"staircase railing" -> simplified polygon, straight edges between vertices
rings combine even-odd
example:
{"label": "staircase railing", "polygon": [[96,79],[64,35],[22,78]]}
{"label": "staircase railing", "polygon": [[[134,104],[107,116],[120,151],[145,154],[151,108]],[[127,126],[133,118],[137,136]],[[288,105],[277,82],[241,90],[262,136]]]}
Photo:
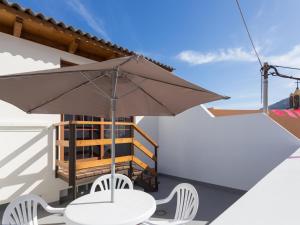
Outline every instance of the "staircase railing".
{"label": "staircase railing", "polygon": [[[68,172],[68,181],[70,186],[76,187],[76,173],[81,170],[108,165],[112,162],[111,158],[107,158],[103,159],[96,157],[85,159],[76,159],[76,147],[91,146],[98,146],[111,145],[112,141],[110,138],[83,140],[76,140],[76,125],[111,125],[111,122],[103,121],[65,121],[55,124],[54,124],[56,132],[56,176],[59,177],[58,171],[61,169]],[[157,172],[157,156],[158,144],[144,131],[137,125],[131,122],[116,122],[116,126],[130,126],[146,140],[153,146],[153,152],[138,140],[134,137],[134,131],[131,137],[121,138],[116,138],[116,144],[123,144],[128,143],[134,146],[130,155],[124,156],[116,157],[116,163],[121,163],[130,162],[130,173],[133,174],[133,168],[132,163],[144,170],[147,170],[151,175],[155,177],[155,189],[158,189]],[[154,169],[135,155],[135,149],[137,149],[154,162]],[[64,140],[64,133],[62,135],[63,127],[69,126],[69,140]],[[69,159],[65,161],[64,154],[64,147],[68,147],[69,151]]]}

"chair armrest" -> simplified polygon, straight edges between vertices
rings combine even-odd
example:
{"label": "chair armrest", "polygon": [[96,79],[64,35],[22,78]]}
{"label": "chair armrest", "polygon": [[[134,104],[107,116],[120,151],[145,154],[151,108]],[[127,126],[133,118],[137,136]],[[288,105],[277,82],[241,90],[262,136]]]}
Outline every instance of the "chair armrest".
{"label": "chair armrest", "polygon": [[45,209],[47,212],[54,214],[64,214],[65,208],[55,208],[48,205]]}
{"label": "chair armrest", "polygon": [[173,221],[168,224],[170,225],[177,225],[186,224],[190,222],[190,220],[180,220],[176,221]]}
{"label": "chair armrest", "polygon": [[159,205],[167,203],[171,201],[174,196],[176,192],[173,190],[169,195],[169,196],[163,199],[157,200],[156,199],[156,204]]}
{"label": "chair armrest", "polygon": [[190,222],[190,220],[181,220],[175,221],[177,220],[172,221],[156,220],[158,221],[152,220],[154,221],[150,220],[148,220],[144,222],[139,225],[177,225],[186,224]]}
{"label": "chair armrest", "polygon": [[165,198],[165,199],[156,200],[155,203],[156,201],[156,205],[159,205],[167,203],[171,200],[167,199],[169,198]]}

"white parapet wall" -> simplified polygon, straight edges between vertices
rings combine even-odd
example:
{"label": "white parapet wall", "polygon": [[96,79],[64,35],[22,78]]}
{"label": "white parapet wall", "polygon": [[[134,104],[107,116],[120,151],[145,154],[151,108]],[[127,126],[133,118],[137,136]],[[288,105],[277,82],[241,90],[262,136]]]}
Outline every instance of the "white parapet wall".
{"label": "white parapet wall", "polygon": [[261,113],[235,116],[215,117],[209,114],[203,105],[193,108],[174,117],[160,117],[158,125],[159,157],[159,172],[172,175],[243,190],[247,190],[253,186],[270,171],[295,151],[300,145],[299,140],[294,136],[277,124],[266,115]]}
{"label": "white parapet wall", "polygon": [[299,149],[280,164],[261,180],[252,188],[210,224],[213,225],[296,225],[300,224],[299,211],[299,205],[300,197],[299,193],[300,185],[300,149]]}
{"label": "white parapet wall", "polygon": [[[40,195],[49,202],[58,200],[59,196],[59,191],[67,187],[67,184],[54,176],[54,148],[53,131],[51,125],[60,120],[60,115],[28,115],[14,106],[0,100],[0,204],[7,203],[17,196],[28,193],[34,193]],[[82,64],[92,62],[91,60],[28,41],[5,34],[0,32],[0,75],[54,68],[60,67],[60,61],[61,59],[78,64]],[[19,90],[25,93],[27,90]]]}

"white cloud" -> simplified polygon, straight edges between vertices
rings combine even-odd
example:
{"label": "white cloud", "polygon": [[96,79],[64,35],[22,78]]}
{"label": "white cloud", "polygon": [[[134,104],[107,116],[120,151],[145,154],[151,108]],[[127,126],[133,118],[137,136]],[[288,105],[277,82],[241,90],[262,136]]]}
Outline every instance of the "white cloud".
{"label": "white cloud", "polygon": [[291,90],[295,89],[297,85],[296,81],[294,80],[289,80],[283,87],[288,89]]}
{"label": "white cloud", "polygon": [[210,63],[226,61],[244,61],[249,62],[256,61],[256,58],[253,52],[248,52],[244,50],[241,48],[229,48],[227,49],[222,49],[215,52],[212,52],[204,53],[191,50],[188,50],[180,52],[177,56],[177,58],[181,60],[190,64],[195,65]]}
{"label": "white cloud", "polygon": [[286,66],[299,67],[300,67],[300,44],[298,45],[296,45],[289,51],[280,55],[275,55],[267,57],[266,58],[267,61],[271,64]]}
{"label": "white cloud", "polygon": [[100,35],[104,38],[108,40],[110,39],[104,27],[104,24],[102,20],[96,16],[91,13],[81,2],[80,0],[68,0],[67,2],[69,6],[87,22],[87,25],[91,27],[96,33]]}
{"label": "white cloud", "polygon": [[265,1],[261,1],[261,2],[258,9],[257,9],[254,17],[255,19],[259,19],[264,15],[265,15],[266,10],[266,6],[268,6]]}
{"label": "white cloud", "polygon": [[[219,50],[214,52],[210,52],[206,53],[190,50],[180,52],[177,56],[178,59],[193,65],[197,65],[209,63],[221,62],[225,61],[248,62],[252,62],[257,61],[256,57],[253,51],[246,51],[241,48],[229,48],[225,50]],[[300,67],[300,44],[296,45],[290,50],[281,54],[265,56],[260,54],[261,60],[264,62],[268,62],[269,64],[296,67]]]}

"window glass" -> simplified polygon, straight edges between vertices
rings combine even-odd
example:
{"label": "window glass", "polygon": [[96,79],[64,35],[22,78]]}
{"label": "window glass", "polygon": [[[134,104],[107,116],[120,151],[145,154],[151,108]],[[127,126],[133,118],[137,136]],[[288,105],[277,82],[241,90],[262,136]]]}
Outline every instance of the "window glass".
{"label": "window glass", "polygon": [[[105,125],[103,126],[95,124],[76,124],[76,140],[93,140],[101,138],[101,127],[104,128],[103,131],[104,138],[108,139],[111,138],[111,125]],[[80,159],[96,157],[101,157],[101,146],[83,146],[76,148],[77,154],[77,159]],[[81,115],[72,115],[66,114],[61,118],[65,121],[69,121],[73,120],[78,121],[101,121],[100,117],[87,116]],[[122,138],[131,137],[131,126],[125,125],[121,125],[116,127],[116,138]],[[131,144],[117,144],[116,149],[116,156],[129,155],[131,150]],[[110,151],[111,147],[109,144],[104,147],[104,158],[110,158],[111,153]],[[69,140],[69,136],[70,134],[69,130],[69,126],[65,126],[64,131],[64,140]],[[129,117],[122,117],[117,119],[118,122],[131,122],[133,118]],[[65,160],[68,160],[68,154],[69,148],[65,147]],[[104,119],[104,121],[110,121],[110,119]]]}

